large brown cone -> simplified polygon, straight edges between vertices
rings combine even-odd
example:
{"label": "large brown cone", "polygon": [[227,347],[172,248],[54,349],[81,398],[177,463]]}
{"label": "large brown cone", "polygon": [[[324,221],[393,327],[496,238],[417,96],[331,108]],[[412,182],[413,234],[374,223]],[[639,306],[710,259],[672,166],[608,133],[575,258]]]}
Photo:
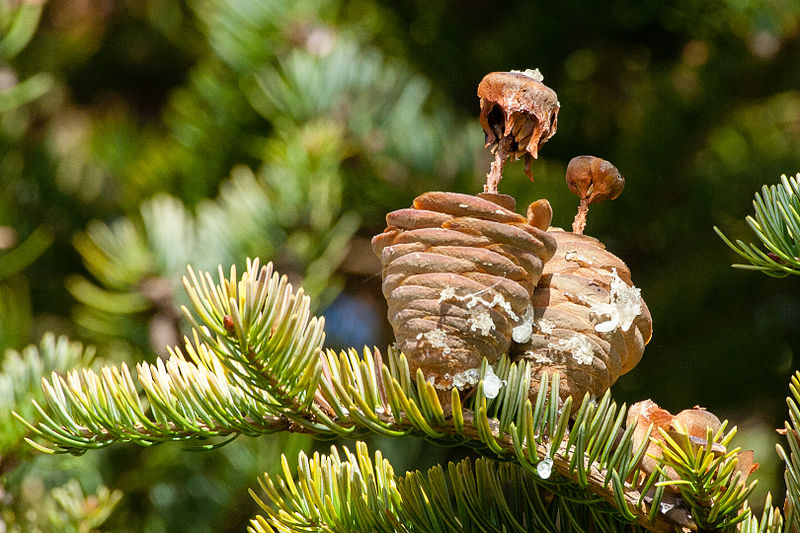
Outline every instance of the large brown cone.
{"label": "large brown cone", "polygon": [[623,374],[630,370],[637,364],[652,333],[652,320],[648,309],[631,280],[630,271],[623,261],[606,250],[603,244],[591,237],[552,228],[547,233],[557,241],[557,251],[546,264],[533,298],[535,320],[533,333],[529,342],[511,347],[514,359],[525,358],[532,364],[531,396],[538,392],[541,373],[559,371],[561,398],[572,396],[577,408],[587,391],[591,396],[600,396]]}
{"label": "large brown cone", "polygon": [[471,195],[443,192],[428,192],[416,198],[412,208],[398,210],[387,214],[388,229],[372,239],[373,250],[381,259],[383,270],[383,291],[388,303],[388,316],[401,350],[406,354],[412,373],[419,368],[438,388],[463,387],[473,385],[483,358],[492,363],[509,349],[514,328],[524,324],[527,310],[530,322],[532,295],[542,272],[543,265],[555,252],[555,239],[543,230],[528,224],[526,218],[514,212],[515,202],[511,196],[494,194]]}

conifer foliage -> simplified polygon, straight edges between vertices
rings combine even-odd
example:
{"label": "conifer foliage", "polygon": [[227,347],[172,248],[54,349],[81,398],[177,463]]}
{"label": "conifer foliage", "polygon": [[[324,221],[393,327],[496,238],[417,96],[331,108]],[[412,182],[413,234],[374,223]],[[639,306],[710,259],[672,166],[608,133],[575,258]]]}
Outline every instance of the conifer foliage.
{"label": "conifer foliage", "polygon": [[[202,450],[223,446],[234,439],[280,432],[356,440],[352,445],[332,447],[330,452],[282,459],[282,475],[264,474],[251,494],[262,511],[250,521],[251,533],[302,531],[703,531],[784,532],[800,530],[800,372],[791,379],[785,447],[776,449],[785,466],[786,504],[779,510],[768,494],[760,517],[750,511],[752,455],[735,446],[736,429],[725,422],[690,427],[650,406],[617,404],[608,387],[639,360],[652,331],[649,314],[625,264],[597,242],[549,227],[553,211],[540,200],[519,216],[496,191],[506,159],[525,158],[527,174],[543,143],[555,133],[559,101],[549,92],[527,111],[512,100],[482,95],[482,121],[494,159],[485,188],[498,205],[475,217],[475,197],[458,195],[464,203],[417,209],[408,228],[408,209],[387,220],[392,240],[385,258],[384,284],[400,346],[336,352],[325,347],[325,321],[313,313],[339,290],[334,274],[358,225],[358,216],[343,203],[344,189],[368,168],[414,185],[417,173],[451,178],[462,154],[461,125],[427,106],[428,86],[348,32],[337,33],[323,24],[297,25],[290,36],[278,29],[303,18],[303,5],[223,2],[211,9],[192,3],[214,54],[190,73],[187,91],[175,93],[165,114],[170,127],[164,143],[158,135],[131,168],[141,175],[143,190],[160,193],[114,223],[94,222],[73,241],[94,281],[72,276],[67,285],[79,304],[76,322],[99,339],[133,338],[147,313],[151,345],[161,320],[176,337],[184,318],[191,328],[181,343],[169,343],[164,356],[135,364],[94,364],[92,349],[47,334],[38,347],[6,352],[0,372],[0,474],[10,470],[33,452],[75,455],[121,443],[149,445],[183,440]],[[756,194],[755,215],[747,220],[765,249],[719,235],[755,269],[776,277],[800,272],[800,174]],[[91,496],[73,482],[49,492],[37,513],[32,505],[16,523],[31,530],[90,531],[105,522],[121,495],[102,486]],[[472,447],[480,457],[397,475],[378,449],[371,452],[362,440],[373,433],[395,438],[422,437],[435,445]],[[50,246],[51,237],[41,229],[0,261],[0,341],[25,328],[26,285],[12,277]],[[257,169],[236,165],[215,200],[189,205],[158,188],[188,173],[212,182],[237,150],[216,141],[235,138],[260,160]],[[573,229],[583,232],[588,204],[617,196],[625,181],[609,162],[581,155],[597,171],[573,187],[582,204]],[[24,48],[38,22],[42,6],[24,2],[0,44],[4,61]],[[0,95],[0,112],[32,102],[52,86],[48,75],[36,74]],[[469,338],[465,359],[435,375],[421,359],[451,356]],[[538,70],[500,74],[514,80],[544,87]],[[172,308],[172,288],[188,262],[181,309]],[[248,254],[276,259],[303,288],[257,258],[236,266]],[[419,244],[439,255],[435,264],[396,259],[420,253]],[[412,277],[423,287],[405,300],[393,290]],[[452,284],[455,264],[471,283]],[[201,262],[211,256],[232,265],[229,269]],[[451,232],[449,242],[437,241],[439,229]],[[513,273],[521,289],[502,282]],[[472,244],[455,249],[455,235]],[[207,161],[191,157],[192,152],[210,153]],[[424,237],[413,241],[408,234],[422,230]],[[590,243],[582,254],[574,242]],[[18,323],[6,319],[13,307]]]}
{"label": "conifer foliage", "polygon": [[[477,448],[487,458],[434,468],[426,474],[413,472],[397,477],[378,451],[373,462],[363,442],[355,451],[333,449],[330,455],[300,456],[296,479],[285,457],[283,478],[265,476],[260,482],[266,495],[253,494],[266,513],[253,519],[251,531],[290,531],[307,528],[329,531],[512,531],[580,529],[589,522],[608,530],[636,529],[667,530],[678,526],[749,531],[778,531],[795,525],[800,375],[793,377],[786,430],[790,451],[777,450],[787,465],[787,515],[769,505],[760,519],[751,515],[745,502],[753,486],[737,468],[740,450],[729,447],[736,430],[710,430],[704,439],[665,430],[651,442],[653,424],[637,436],[638,424],[625,422],[628,410],[612,401],[608,391],[597,402],[586,395],[575,411],[571,395],[561,402],[557,376],[542,375],[536,398],[528,398],[531,364],[500,358],[493,371],[484,359],[474,396],[464,397],[452,388],[448,409],[421,370],[411,374],[406,356],[390,348],[385,359],[379,351],[333,353],[324,349],[323,321],[309,313],[309,298],[271,268],[254,259],[239,277],[234,266],[228,275],[189,270],[183,281],[192,307],[182,309],[194,328],[183,349],[175,348],[166,362],[138,365],[134,374],[124,365],[62,372],[85,358],[81,347],[46,338],[41,348],[54,372],[44,382],[43,396],[26,416],[16,415],[38,438],[28,441],[41,451],[78,453],[120,442],[151,443],[198,438],[252,436],[278,431],[357,437],[373,432],[394,436],[419,435],[444,445],[463,444]],[[654,442],[662,449],[657,467],[647,472],[641,461]],[[495,398],[486,394],[488,376],[495,374],[504,384]],[[5,375],[23,385],[33,380],[12,376],[15,366],[28,367],[9,358]],[[24,357],[31,361],[39,356],[29,350]]]}
{"label": "conifer foliage", "polygon": [[[475,393],[467,398],[452,388],[446,410],[435,387],[418,371],[412,375],[405,355],[391,349],[384,355],[376,350],[340,352],[324,351],[323,321],[309,314],[309,298],[271,269],[254,260],[239,277],[234,267],[228,275],[189,271],[183,280],[192,306],[183,310],[194,328],[183,349],[173,349],[167,362],[140,363],[132,373],[125,364],[94,371],[86,369],[54,374],[45,381],[43,402],[35,402],[38,422],[25,422],[36,437],[31,443],[41,451],[80,453],[119,442],[152,443],[290,431],[357,438],[372,432],[395,436],[420,435],[443,445],[464,444],[478,449],[486,458],[422,472],[398,477],[378,452],[373,462],[363,443],[353,452],[335,449],[330,456],[301,457],[296,478],[285,458],[283,478],[263,477],[264,495],[254,494],[266,512],[252,521],[252,531],[291,531],[306,527],[322,531],[393,531],[527,530],[535,525],[546,530],[577,529],[590,522],[609,530],[637,529],[666,530],[682,525],[716,529],[737,526],[747,531],[780,530],[783,518],[771,509],[758,521],[743,504],[752,488],[736,470],[738,449],[729,447],[734,433],[723,428],[701,440],[677,433],[665,434],[661,464],[647,475],[640,465],[650,439],[634,439],[636,424],[626,425],[627,408],[617,405],[607,392],[595,402],[587,393],[575,411],[572,397],[560,401],[557,376],[543,374],[536,398],[527,397],[532,368],[528,362],[512,363],[504,356],[493,369],[504,385],[495,399],[485,394],[489,366],[484,359]],[[790,476],[796,460],[792,454],[786,476]],[[670,468],[679,474],[677,479],[666,476]],[[207,448],[228,442],[216,438]],[[675,498],[675,484],[685,505]]]}

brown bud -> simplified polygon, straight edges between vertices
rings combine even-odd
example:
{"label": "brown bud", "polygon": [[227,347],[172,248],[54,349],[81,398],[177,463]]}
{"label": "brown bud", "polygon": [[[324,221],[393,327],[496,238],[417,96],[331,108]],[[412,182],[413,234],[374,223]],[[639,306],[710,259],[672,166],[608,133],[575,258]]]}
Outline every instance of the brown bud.
{"label": "brown bud", "polygon": [[525,169],[527,175],[533,180],[530,168],[532,159],[537,158],[540,147],[555,134],[557,127],[557,118],[560,105],[555,92],[542,83],[542,77],[538,70],[525,70],[527,71],[495,72],[485,75],[478,88],[481,108],[480,121],[486,135],[486,147],[496,155],[485,188],[485,192],[496,192],[498,183],[502,175],[502,166],[507,158],[512,157],[514,161],[524,154],[526,160]]}
{"label": "brown bud", "polygon": [[528,224],[542,230],[547,230],[551,223],[553,214],[552,207],[546,199],[540,199],[528,205],[527,214]]}
{"label": "brown bud", "polygon": [[226,331],[229,335],[235,335],[235,327],[232,315],[224,315],[223,320],[223,326]]}

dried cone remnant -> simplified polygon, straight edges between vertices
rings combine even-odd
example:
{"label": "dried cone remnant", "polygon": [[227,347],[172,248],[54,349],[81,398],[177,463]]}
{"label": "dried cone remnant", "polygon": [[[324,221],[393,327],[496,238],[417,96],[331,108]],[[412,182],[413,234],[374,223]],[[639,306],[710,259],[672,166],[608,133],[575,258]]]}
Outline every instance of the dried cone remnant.
{"label": "dried cone remnant", "polygon": [[[645,400],[630,406],[627,417],[627,427],[636,424],[633,440],[635,450],[644,442],[649,426],[653,426],[650,436],[650,442],[640,464],[643,474],[648,475],[655,470],[663,456],[661,444],[665,440],[659,429],[663,430],[677,442],[681,442],[683,436],[688,436],[692,447],[708,446],[707,433],[709,428],[713,434],[718,432],[723,425],[715,415],[700,407],[684,410],[675,415],[661,408],[651,400]],[[753,462],[753,450],[738,452],[736,470],[741,473],[740,482],[744,484],[748,476],[758,468],[758,464]],[[721,455],[727,452],[726,448],[718,443],[713,443],[711,450],[715,455]],[[670,480],[677,481],[680,476],[671,468],[666,468],[665,472]],[[668,485],[667,489],[675,493],[679,492],[677,485]]]}
{"label": "dried cone remnant", "polygon": [[490,364],[509,349],[512,340],[525,341],[530,333],[532,317],[531,298],[545,263],[555,251],[555,239],[543,230],[550,221],[546,201],[536,202],[540,227],[529,224],[526,218],[514,212],[516,202],[509,196],[483,193],[477,196],[444,192],[428,192],[416,198],[412,208],[397,210],[387,215],[388,229],[372,239],[373,250],[381,259],[383,270],[383,292],[388,302],[388,316],[401,350],[406,354],[412,373],[419,369],[439,388],[465,388],[476,383],[481,362],[485,356]]}
{"label": "dried cone remnant", "polygon": [[572,225],[574,233],[582,233],[585,227],[589,204],[617,198],[624,188],[625,180],[616,167],[606,160],[592,156],[585,155],[573,158],[568,165],[566,175],[566,181],[570,190],[580,198],[579,210]]}
{"label": "dried cone remnant", "polygon": [[525,158],[525,172],[533,180],[530,167],[533,159],[537,158],[540,147],[555,134],[557,127],[557,118],[560,105],[555,92],[542,83],[543,79],[538,69],[524,71],[496,72],[485,75],[478,88],[478,95],[480,99],[480,122],[486,135],[486,146],[496,155],[483,192],[496,193],[498,184],[502,176],[502,168],[507,158],[512,157],[514,161],[524,154]]}
{"label": "dried cone remnant", "polygon": [[652,319],[638,289],[632,283],[629,269],[622,260],[606,250],[602,243],[591,237],[552,228],[547,232],[557,241],[557,251],[546,264],[533,296],[534,328],[529,342],[512,347],[512,356],[528,359],[533,367],[530,394],[533,398],[538,391],[542,372],[560,372],[560,392],[563,399],[572,395],[577,409],[585,394],[600,396],[623,374],[632,369],[639,361],[652,333]]}

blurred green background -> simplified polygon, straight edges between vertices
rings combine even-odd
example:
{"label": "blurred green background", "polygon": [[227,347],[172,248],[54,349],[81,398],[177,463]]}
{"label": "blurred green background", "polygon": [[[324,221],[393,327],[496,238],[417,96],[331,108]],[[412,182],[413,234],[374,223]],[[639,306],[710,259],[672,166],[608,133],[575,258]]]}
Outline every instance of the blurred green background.
{"label": "blurred green background", "polygon": [[[478,193],[489,163],[478,121],[477,84],[486,72],[538,67],[561,101],[558,133],[543,147],[530,184],[519,163],[507,165],[500,191],[516,196],[519,209],[544,196],[554,205],[554,225],[569,226],[578,204],[563,182],[567,162],[576,155],[592,154],[613,161],[628,180],[619,199],[591,208],[587,230],[628,263],[654,318],[654,335],[641,363],[614,386],[616,400],[631,403],[648,397],[674,412],[699,403],[741,427],[740,445],[755,449],[763,491],[783,492],[772,443],[783,420],[789,374],[800,365],[800,283],[729,268],[737,259],[711,229],[716,224],[731,238],[751,239],[744,220],[756,189],[800,170],[800,1],[563,2],[216,0],[0,0],[0,341],[6,375],[12,375],[11,356],[50,330],[98,348],[93,364],[152,361],[187,333],[179,309],[184,297],[179,280],[187,263],[212,271],[259,255],[307,289],[328,321],[328,345],[337,348],[390,343],[377,259],[370,253],[369,238],[384,229],[384,216],[427,189]],[[0,415],[0,430],[14,438],[0,443],[0,519],[10,531],[86,531],[35,514],[33,504],[74,476],[89,494],[102,484],[126,493],[103,528],[120,532],[241,531],[256,509],[246,492],[261,471],[275,469],[280,453],[328,446],[285,435],[240,441],[211,453],[186,452],[179,444],[146,449],[125,445],[75,459],[34,456],[20,441],[25,430]],[[460,451],[425,449],[419,441],[379,441],[398,471],[426,467]],[[17,381],[17,397],[3,400],[8,412],[30,397]]]}

